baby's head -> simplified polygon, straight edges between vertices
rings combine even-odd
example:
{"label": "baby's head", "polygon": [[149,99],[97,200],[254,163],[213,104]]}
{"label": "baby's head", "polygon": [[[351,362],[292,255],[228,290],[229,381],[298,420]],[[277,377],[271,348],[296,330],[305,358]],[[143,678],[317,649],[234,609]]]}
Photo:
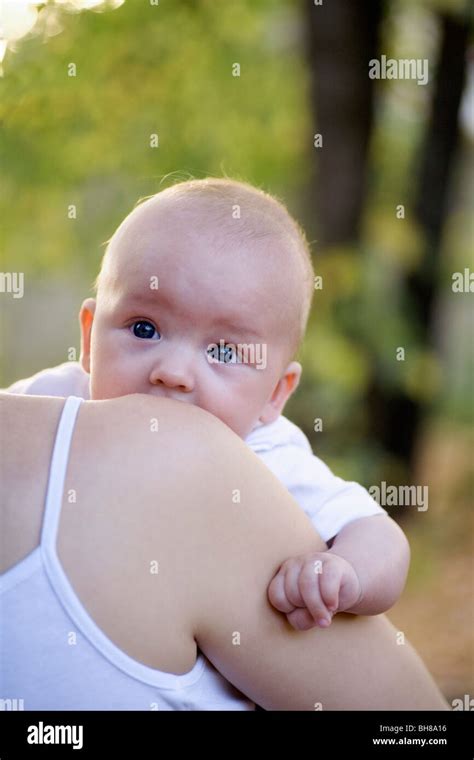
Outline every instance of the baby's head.
{"label": "baby's head", "polygon": [[102,399],[137,393],[168,397],[201,406],[222,420],[243,438],[258,422],[269,423],[276,419],[299,382],[302,367],[293,359],[303,336],[311,302],[314,278],[308,247],[303,233],[282,204],[264,192],[242,182],[211,178],[178,183],[138,205],[123,221],[108,244],[97,283],[97,299],[87,299],[81,308],[82,365],[91,375],[91,398]]}

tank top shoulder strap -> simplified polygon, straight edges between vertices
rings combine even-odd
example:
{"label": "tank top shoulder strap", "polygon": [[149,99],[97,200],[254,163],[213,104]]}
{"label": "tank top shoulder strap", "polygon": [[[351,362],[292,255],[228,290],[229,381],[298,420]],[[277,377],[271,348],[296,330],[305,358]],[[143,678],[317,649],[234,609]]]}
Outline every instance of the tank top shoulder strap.
{"label": "tank top shoulder strap", "polygon": [[97,625],[79,599],[64,570],[58,555],[56,546],[71,442],[78,412],[83,399],[72,396],[66,400],[59,422],[51,461],[41,536],[40,549],[43,565],[51,586],[64,609],[79,630],[92,646],[101,652],[103,656],[121,670],[135,679],[161,688],[180,689],[196,683],[206,670],[207,659],[199,652],[194,667],[187,673],[178,675],[153,669],[132,658],[116,646]]}
{"label": "tank top shoulder strap", "polygon": [[63,493],[71,443],[77,415],[83,399],[71,395],[66,400],[61,415],[56,435],[51,462],[49,476],[41,536],[41,545],[43,549],[55,550],[55,546],[63,498]]}

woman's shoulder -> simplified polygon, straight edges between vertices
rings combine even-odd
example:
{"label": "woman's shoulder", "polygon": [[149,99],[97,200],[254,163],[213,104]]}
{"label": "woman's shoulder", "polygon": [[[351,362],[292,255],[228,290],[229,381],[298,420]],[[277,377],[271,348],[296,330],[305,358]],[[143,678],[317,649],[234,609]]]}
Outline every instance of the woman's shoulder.
{"label": "woman's shoulder", "polygon": [[208,412],[190,403],[171,399],[144,394],[133,394],[106,400],[84,402],[83,407],[90,418],[109,419],[112,423],[121,424],[130,430],[131,435],[138,437],[147,436],[151,433],[169,434],[176,430],[199,434],[212,431],[212,435],[220,435],[234,438],[240,440],[224,423]]}

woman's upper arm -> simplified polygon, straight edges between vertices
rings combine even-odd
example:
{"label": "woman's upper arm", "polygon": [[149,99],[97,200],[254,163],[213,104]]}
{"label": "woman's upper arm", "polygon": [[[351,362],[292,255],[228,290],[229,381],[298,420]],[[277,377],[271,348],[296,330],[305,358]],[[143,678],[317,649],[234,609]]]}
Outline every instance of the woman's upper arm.
{"label": "woman's upper arm", "polygon": [[205,455],[202,476],[209,479],[209,492],[203,510],[203,530],[197,543],[199,551],[193,560],[195,586],[194,635],[200,648],[226,678],[249,697],[266,709],[306,710],[325,709],[446,709],[446,703],[420,659],[408,643],[400,647],[395,628],[382,616],[368,618],[349,615],[336,615],[329,630],[314,628],[307,632],[295,631],[283,615],[272,608],[267,597],[267,586],[283,560],[306,552],[325,550],[325,545],[306,516],[289,494],[248,448],[231,433],[219,428],[204,445]]}
{"label": "woman's upper arm", "polygon": [[[272,608],[267,597],[267,587],[282,562],[287,558],[308,552],[325,550],[325,544],[316,532],[309,519],[286,490],[252,452],[238,440],[217,431],[217,438],[204,444],[212,449],[207,460],[212,462],[214,475],[211,479],[208,502],[203,508],[205,557],[194,559],[197,606],[193,632],[200,648],[226,678],[251,698],[267,709],[313,709],[318,697],[316,678],[308,677],[308,667],[312,654],[311,647],[303,645],[302,633],[292,629],[283,615]],[[316,664],[311,665],[316,676]]]}
{"label": "woman's upper arm", "polygon": [[[445,709],[445,704],[426,670],[408,644],[399,647],[395,629],[382,617],[367,618],[338,614],[328,630],[294,631],[281,613],[274,611],[267,598],[267,587],[282,561],[289,557],[326,548],[308,518],[274,476],[232,431],[207,413],[187,405],[144,397],[113,402],[130,408],[130,418],[115,433],[120,440],[133,422],[133,429],[149,430],[147,415],[159,415],[159,435],[142,432],[132,446],[129,440],[130,457],[152,462],[155,446],[156,466],[150,469],[151,478],[143,478],[140,467],[137,485],[147,509],[141,513],[146,530],[152,530],[157,516],[162,527],[164,510],[169,514],[168,534],[176,550],[169,556],[170,568],[174,568],[178,580],[175,589],[187,611],[182,615],[190,635],[223,675],[249,697],[267,709],[315,710],[320,705],[325,709]],[[162,509],[156,509],[157,492]],[[123,415],[114,415],[116,424]]]}

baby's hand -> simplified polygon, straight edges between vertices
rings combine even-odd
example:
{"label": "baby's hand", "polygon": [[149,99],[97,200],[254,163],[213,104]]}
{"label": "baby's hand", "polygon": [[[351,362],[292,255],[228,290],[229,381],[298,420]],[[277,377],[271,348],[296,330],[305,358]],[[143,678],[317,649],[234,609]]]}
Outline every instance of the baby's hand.
{"label": "baby's hand", "polygon": [[359,580],[352,565],[342,557],[328,552],[317,552],[286,560],[281,566],[268,587],[268,597],[273,606],[280,611],[286,613],[289,623],[298,630],[307,630],[317,625],[324,628],[330,626],[333,614],[352,608],[359,600],[362,592]]}

